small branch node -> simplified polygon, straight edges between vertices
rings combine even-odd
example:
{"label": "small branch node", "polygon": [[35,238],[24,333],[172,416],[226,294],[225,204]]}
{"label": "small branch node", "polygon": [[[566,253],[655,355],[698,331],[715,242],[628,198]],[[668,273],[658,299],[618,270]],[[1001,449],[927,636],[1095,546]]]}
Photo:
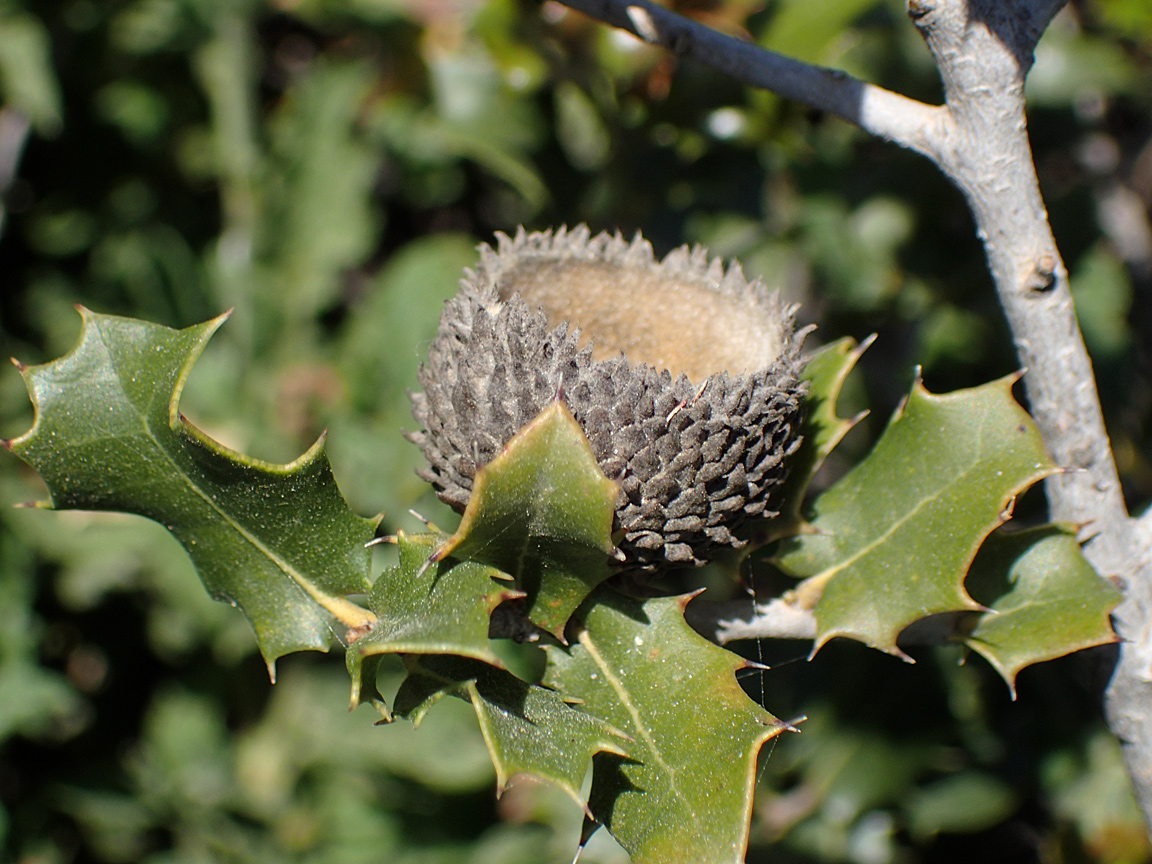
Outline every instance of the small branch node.
{"label": "small branch node", "polygon": [[1046,295],[1054,289],[1057,283],[1056,271],[1057,263],[1054,255],[1048,251],[1040,255],[1035,262],[1033,267],[1025,279],[1024,288],[1030,295]]}

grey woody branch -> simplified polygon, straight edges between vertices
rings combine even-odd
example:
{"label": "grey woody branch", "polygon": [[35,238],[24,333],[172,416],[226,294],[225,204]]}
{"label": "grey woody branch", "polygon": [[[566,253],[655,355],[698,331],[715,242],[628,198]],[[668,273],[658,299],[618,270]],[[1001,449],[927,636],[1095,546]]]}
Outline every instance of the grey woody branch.
{"label": "grey woody branch", "polygon": [[749,42],[721,33],[645,0],[560,0],[564,5],[629,32],[648,43],[662,46],[675,54],[703,63],[747,85],[771,91],[819,110],[833,114],[859,126],[869,133],[927,155],[929,142],[936,136],[929,130],[941,119],[942,110],[859,80],[843,72],[799,61],[761,48]]}
{"label": "grey woody branch", "polygon": [[[1113,619],[1124,644],[1105,702],[1111,727],[1124,743],[1125,755],[1142,809],[1152,825],[1152,514],[1133,521],[1128,516],[1102,417],[1092,368],[1075,319],[1066,269],[1056,245],[1038,185],[1026,127],[1023,90],[1037,41],[1066,0],[908,0],[908,13],[935,58],[944,86],[944,105],[926,105],[835,71],[791,59],[714,31],[644,0],[562,0],[564,4],[683,56],[702,62],[740,81],[843,118],[866,131],[929,157],[965,195],[985,247],[989,268],[1021,362],[1029,406],[1053,460],[1067,470],[1045,481],[1052,519],[1082,525],[1086,555],[1100,573],[1119,579],[1126,594]],[[716,609],[708,627],[695,612],[696,626],[727,641],[737,634],[794,638],[808,629],[810,618],[776,600],[744,615]]]}

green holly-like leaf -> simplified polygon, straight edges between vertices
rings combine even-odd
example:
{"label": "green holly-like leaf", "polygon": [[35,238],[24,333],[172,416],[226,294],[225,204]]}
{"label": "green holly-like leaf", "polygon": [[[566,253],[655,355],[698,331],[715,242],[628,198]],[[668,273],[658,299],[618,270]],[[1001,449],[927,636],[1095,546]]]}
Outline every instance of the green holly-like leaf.
{"label": "green holly-like leaf", "polygon": [[964,576],[983,539],[1007,518],[1006,509],[1016,494],[1055,470],[1044,451],[1038,430],[1010,393],[1015,376],[942,396],[929,393],[918,380],[870,454],[814,502],[811,532],[783,540],[776,560],[788,573],[808,578],[796,590],[796,603],[813,611],[818,626],[814,651],[834,636],[846,636],[902,657],[895,640],[905,625],[931,614],[980,608],[963,589]]}
{"label": "green holly-like leaf", "polygon": [[846,379],[862,355],[874,340],[874,336],[858,344],[854,339],[847,337],[825,346],[809,359],[800,377],[810,385],[805,400],[806,410],[801,432],[801,446],[790,461],[788,478],[780,495],[782,513],[769,523],[766,541],[792,535],[804,529],[805,523],[801,513],[804,497],[813,477],[828,455],[851,429],[865,416],[866,412],[848,419],[837,416],[836,404]]}
{"label": "green holly-like leaf", "polygon": [[510,574],[525,593],[528,618],[563,642],[565,622],[592,590],[612,573],[609,557],[614,551],[610,532],[620,485],[604,476],[578,423],[560,400],[556,399],[512,438],[497,457],[477,473],[471,495],[458,529],[432,557],[437,561],[449,556],[486,563]]}
{"label": "green holly-like leaf", "polygon": [[354,683],[362,681],[361,664],[371,657],[386,654],[447,654],[473,658],[497,666],[502,663],[488,645],[489,620],[492,610],[504,600],[522,596],[511,584],[505,574],[485,564],[451,559],[429,562],[430,552],[444,543],[445,535],[435,533],[408,535],[402,533],[397,537],[399,564],[385,572],[374,583],[368,597],[368,605],[378,618],[370,631],[348,647],[348,664]]}
{"label": "green holly-like leaf", "polygon": [[596,755],[589,806],[596,821],[605,825],[631,855],[634,864],[659,864],[677,862],[739,862],[744,860],[759,746],[786,727],[746,696],[734,676],[746,662],[700,637],[684,621],[683,610],[690,597],[652,599],[642,602],[601,587],[585,608],[578,640],[569,649],[549,647],[545,683],[570,698],[578,698],[583,708],[630,736],[626,757],[608,754]]}
{"label": "green holly-like leaf", "polygon": [[565,702],[561,695],[547,688],[526,683],[506,671],[466,658],[425,656],[411,661],[410,670],[396,697],[396,712],[419,722],[431,705],[446,695],[453,695],[471,702],[496,771],[499,795],[518,775],[529,775],[557,785],[588,812],[579,790],[590,761],[596,753],[624,754],[628,739],[606,722]]}
{"label": "green holly-like leaf", "polygon": [[875,339],[874,334],[861,343],[847,337],[825,346],[808,361],[801,375],[802,379],[809,382],[808,407],[803,430],[808,447],[811,470],[818,468],[826,457],[864,415],[846,419],[838,416],[836,409],[840,394],[848,375]]}
{"label": "green holly-like leaf", "polygon": [[992,612],[981,616],[975,628],[964,640],[969,647],[984,657],[1006,681],[1015,699],[1015,680],[1019,671],[1028,665],[1053,659],[1078,650],[1116,640],[1108,615],[1121,599],[1121,591],[1099,576],[1081,554],[1075,531],[1066,526],[1050,525],[1017,532],[995,531],[983,545],[972,566],[968,583],[977,599],[987,599]]}
{"label": "green holly-like leaf", "polygon": [[182,330],[81,310],[83,325],[77,348],[53,363],[20,368],[37,413],[32,429],[4,445],[38,471],[49,489],[51,505],[59,509],[112,510],[144,515],[166,526],[186,548],[211,596],[237,604],[251,622],[270,672],[277,657],[298,650],[328,650],[334,618],[352,629],[370,624],[374,616],[342,595],[368,590],[369,552],[364,545],[373,535],[374,523],[348,511],[323,452],[323,438],[290,465],[272,465],[229,451],[188,423],[178,411],[179,394],[194,362],[223,317]]}

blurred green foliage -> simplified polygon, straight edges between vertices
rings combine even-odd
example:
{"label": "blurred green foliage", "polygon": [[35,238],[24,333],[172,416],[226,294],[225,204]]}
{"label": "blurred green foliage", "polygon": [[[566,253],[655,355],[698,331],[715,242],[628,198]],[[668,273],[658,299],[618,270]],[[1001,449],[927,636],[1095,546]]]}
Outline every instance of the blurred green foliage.
{"label": "blurred green foliage", "polygon": [[[233,307],[233,321],[213,340],[186,387],[182,410],[221,441],[263,459],[291,460],[329,427],[329,452],[345,495],[365,516],[384,510],[386,528],[417,528],[410,506],[449,529],[455,521],[412,474],[420,454],[399,433],[411,424],[406,395],[444,299],[492,231],[567,223],[645,233],[660,250],[701,241],[799,301],[819,340],[880,333],[846,395],[876,418],[844,442],[847,454],[863,451],[920,365],[933,391],[981,383],[1016,366],[964,203],[930,165],[839,122],[674,60],[554,5],[515,0],[109,0],[0,0],[0,354],[38,363],[69,350],[80,326],[72,303],[183,327]],[[374,729],[370,713],[345,713],[347,677],[337,656],[286,657],[272,689],[243,616],[208,599],[175,541],[144,520],[12,509],[44,493],[15,458],[0,462],[0,860],[25,862],[396,861],[569,861],[582,814],[562,792],[522,783],[495,801],[492,773],[468,706],[441,706],[416,733],[403,723]],[[805,644],[745,646],[775,668],[744,683],[776,716],[809,716],[802,731],[766,748],[749,860],[887,862],[943,861],[1140,862],[1150,856],[1115,745],[1097,707],[1110,656],[1102,649],[1022,672],[1017,702],[981,662],[958,666],[959,648],[919,650],[915,667],[838,641],[809,663]],[[1098,374],[1116,452],[1133,508],[1152,498],[1152,231],[1152,21],[1145,0],[1083,0],[1062,13],[1039,46],[1028,98],[1039,173]],[[930,101],[940,95],[931,61],[896,0],[706,1],[682,6],[707,23]],[[33,418],[18,374],[0,371],[0,436],[21,434]],[[600,832],[581,860],[621,863],[623,854]]]}

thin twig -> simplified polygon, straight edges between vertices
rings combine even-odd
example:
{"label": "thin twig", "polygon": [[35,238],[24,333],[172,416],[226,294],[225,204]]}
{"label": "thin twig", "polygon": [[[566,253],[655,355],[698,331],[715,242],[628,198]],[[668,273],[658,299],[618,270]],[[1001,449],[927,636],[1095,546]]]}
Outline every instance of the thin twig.
{"label": "thin twig", "polygon": [[745,84],[773,92],[852,122],[871,134],[925,154],[936,136],[932,129],[942,118],[940,109],[859,80],[843,72],[799,61],[718,32],[646,0],[561,0],[563,4],[628,32],[649,43],[661,45],[676,54],[703,63]]}
{"label": "thin twig", "polygon": [[720,644],[746,639],[793,639],[810,640],[815,638],[817,632],[815,619],[811,612],[777,598],[767,603],[735,600],[717,603],[707,603],[698,598],[686,608],[686,618],[693,627],[706,633]]}

